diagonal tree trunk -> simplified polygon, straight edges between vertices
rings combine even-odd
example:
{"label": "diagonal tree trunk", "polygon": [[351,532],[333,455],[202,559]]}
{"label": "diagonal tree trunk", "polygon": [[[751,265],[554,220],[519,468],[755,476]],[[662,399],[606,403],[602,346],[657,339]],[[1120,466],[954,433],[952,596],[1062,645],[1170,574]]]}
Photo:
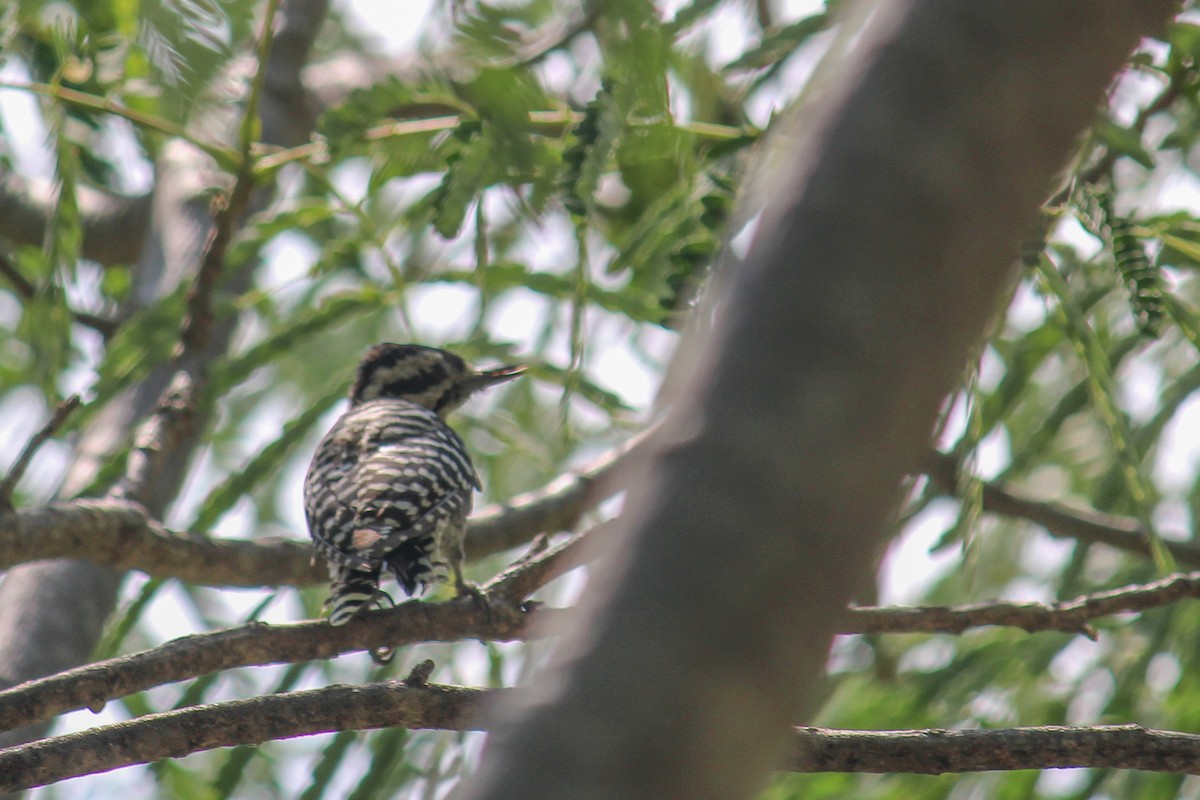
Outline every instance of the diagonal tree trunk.
{"label": "diagonal tree trunk", "polygon": [[870,21],[842,63],[816,103],[775,137],[765,203],[750,254],[722,277],[712,332],[683,345],[696,364],[681,383],[646,477],[633,485],[604,573],[594,577],[555,663],[533,679],[522,700],[503,707],[479,770],[454,796],[570,800],[749,797],[770,769],[783,766],[790,725],[799,723],[853,591],[872,570],[903,473],[919,471],[939,405],[956,381],[1013,275],[1018,243],[1105,88],[1141,35],[1162,25],[1176,4],[1168,0],[1109,2],[1018,0],[899,0],[857,7]]}

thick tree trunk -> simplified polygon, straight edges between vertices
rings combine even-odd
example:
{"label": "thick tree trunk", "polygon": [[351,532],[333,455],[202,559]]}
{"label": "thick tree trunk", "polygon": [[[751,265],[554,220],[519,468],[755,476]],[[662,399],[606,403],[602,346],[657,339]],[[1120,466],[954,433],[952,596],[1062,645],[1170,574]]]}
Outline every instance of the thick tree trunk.
{"label": "thick tree trunk", "polygon": [[503,708],[478,773],[455,795],[458,799],[746,798],[784,758],[791,724],[798,724],[854,587],[872,570],[903,474],[920,466],[939,405],[956,381],[1013,276],[1017,244],[1112,77],[1140,35],[1164,24],[1175,4],[1169,0],[1109,2],[1018,0],[898,0],[874,5],[868,27],[815,101],[776,138],[768,155],[773,175],[750,255],[720,278],[712,331],[683,345],[696,366],[680,385],[648,474],[630,490],[620,538],[590,588],[555,665],[533,678],[523,700]]}

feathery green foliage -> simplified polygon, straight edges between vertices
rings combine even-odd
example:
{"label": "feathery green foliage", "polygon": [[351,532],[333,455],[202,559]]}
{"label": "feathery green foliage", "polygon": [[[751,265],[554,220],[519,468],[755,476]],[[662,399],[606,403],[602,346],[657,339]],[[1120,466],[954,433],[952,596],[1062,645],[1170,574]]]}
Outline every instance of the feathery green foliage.
{"label": "feathery green foliage", "polygon": [[[246,112],[259,85],[263,4],[220,0],[26,1],[0,5],[0,52],[6,83],[37,104],[36,120],[0,114],[0,178],[47,179],[45,224],[33,232],[0,220],[0,404],[13,419],[81,387],[88,402],[62,434],[75,437],[176,351],[189,289],[186,241],[247,158],[265,202],[235,230],[214,308],[239,320],[233,348],[210,365],[204,401],[217,408],[166,524],[201,535],[305,537],[298,485],[323,420],[341,397],[364,348],[382,339],[448,346],[479,363],[528,363],[528,376],[467,405],[456,417],[493,501],[541,486],[643,424],[678,331],[728,240],[748,161],[776,112],[793,99],[843,22],[835,1],[796,11],[785,4],[698,0],[667,10],[649,0],[573,3],[551,0],[434,4],[407,59],[370,58],[378,44],[339,7],[322,34],[306,80],[333,76],[311,140],[286,149],[254,145],[258,115]],[[1023,255],[1024,274],[958,394],[948,399],[937,446],[967,461],[953,497],[921,480],[899,513],[898,548],[916,566],[901,576],[910,602],[953,605],[998,597],[1054,599],[1150,579],[1170,565],[1161,540],[1190,535],[1200,509],[1200,458],[1193,443],[1200,376],[1200,223],[1189,195],[1160,190],[1186,176],[1197,155],[1196,59],[1200,56],[1200,27],[1184,17],[1138,54],[1084,143],[1074,172]],[[988,628],[959,635],[842,636],[834,646],[823,704],[811,723],[855,728],[971,727],[1128,721],[1188,731],[1200,726],[1200,610],[1187,603],[1096,623],[1099,639]],[[138,797],[440,797],[472,762],[475,733],[345,732],[229,750],[62,785],[51,797],[112,793],[102,780],[156,778]],[[1177,797],[1196,793],[1187,779],[1098,770],[1064,777],[1017,772],[970,776],[777,775],[762,798]],[[195,630],[316,615],[322,590],[222,591],[152,579],[126,594],[95,657],[140,650]],[[1056,502],[1136,517],[1150,532],[1158,562],[1095,544],[1054,540],[1030,522],[988,514],[982,493],[992,479]],[[362,656],[206,676],[111,704],[130,715],[287,689],[380,678]],[[135,263],[102,265],[88,260],[91,236],[126,237],[125,230],[89,231],[96,214],[83,193],[119,200],[142,190],[190,211],[167,217],[181,228],[138,244]],[[403,653],[467,682],[501,685],[537,658],[530,649],[467,642],[423,645]],[[180,201],[160,182],[170,141],[190,143],[203,164],[189,173],[201,187]],[[52,495],[63,473],[61,443],[17,491],[18,504]],[[122,471],[129,437],[93,455],[103,466],[87,492],[102,495]],[[117,331],[105,338],[79,322],[85,313],[110,318]],[[470,567],[482,579],[517,555],[512,552]],[[254,266],[245,282],[228,280],[240,264]],[[45,139],[42,162],[20,154]],[[912,557],[932,541],[937,560]]]}

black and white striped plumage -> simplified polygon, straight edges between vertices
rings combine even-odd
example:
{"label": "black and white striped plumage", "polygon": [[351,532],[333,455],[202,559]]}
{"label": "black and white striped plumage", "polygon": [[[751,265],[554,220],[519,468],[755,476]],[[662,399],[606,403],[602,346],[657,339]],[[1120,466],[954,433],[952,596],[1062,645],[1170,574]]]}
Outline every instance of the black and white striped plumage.
{"label": "black and white striped plumage", "polygon": [[338,626],[378,601],[380,573],[390,571],[409,596],[432,583],[453,579],[460,593],[466,589],[461,574],[465,524],[479,480],[461,438],[444,422],[444,416],[464,402],[473,392],[520,375],[524,368],[512,366],[478,372],[453,353],[429,347],[385,343],[372,347],[360,362],[348,409],[318,446],[304,484],[305,508],[310,534],[318,551],[329,561],[333,589],[328,602],[330,622]]}

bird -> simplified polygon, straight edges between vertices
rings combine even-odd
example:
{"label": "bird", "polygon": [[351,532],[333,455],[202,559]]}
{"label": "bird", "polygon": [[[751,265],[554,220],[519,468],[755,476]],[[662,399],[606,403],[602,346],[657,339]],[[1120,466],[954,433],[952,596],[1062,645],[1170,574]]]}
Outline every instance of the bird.
{"label": "bird", "polygon": [[453,352],[427,346],[385,342],[369,347],[358,365],[347,409],[318,445],[304,481],[305,516],[316,551],[328,561],[332,586],[326,605],[330,624],[341,625],[390,597],[379,588],[381,573],[390,571],[409,597],[435,583],[454,582],[458,595],[479,593],[462,579],[463,543],[474,492],[483,488],[463,441],[447,423],[446,416],[479,391],[516,378],[527,370],[523,365],[507,365],[479,371]]}

